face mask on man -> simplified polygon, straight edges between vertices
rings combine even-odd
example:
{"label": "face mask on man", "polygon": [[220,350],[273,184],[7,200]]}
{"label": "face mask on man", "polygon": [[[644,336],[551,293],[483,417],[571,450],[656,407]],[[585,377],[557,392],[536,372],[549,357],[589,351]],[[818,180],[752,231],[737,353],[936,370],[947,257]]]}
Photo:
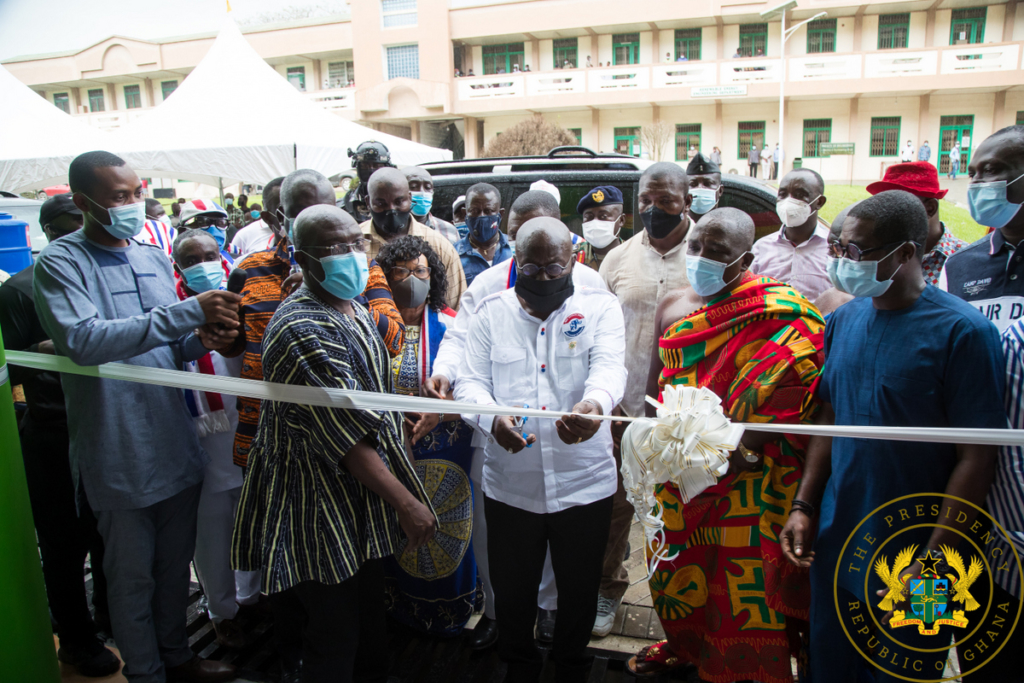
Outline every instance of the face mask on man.
{"label": "face mask on man", "polygon": [[403,280],[390,283],[393,297],[396,305],[400,308],[414,309],[425,303],[430,289],[430,279],[421,279],[411,274]]}
{"label": "face mask on man", "polygon": [[433,192],[419,191],[415,191],[411,193],[412,197],[412,213],[416,216],[426,216],[429,212],[432,206],[433,198]]}
{"label": "face mask on man", "polygon": [[[814,211],[811,207],[809,202],[805,202],[792,197],[788,197],[777,201],[776,208],[776,212],[785,227],[794,227],[802,225],[807,222],[811,215]],[[812,202],[819,198],[816,197]]]}
{"label": "face mask on man", "polygon": [[100,224],[113,238],[125,240],[137,236],[145,224],[145,204],[141,201],[109,208],[104,207],[82,193],[90,202],[96,206],[107,211],[111,221],[111,225]]}
{"label": "face mask on man", "polygon": [[405,230],[408,225],[410,211],[400,211],[393,209],[383,212],[375,211],[371,210],[371,214],[374,224],[381,235],[386,238],[396,235]]}
{"label": "face mask on man", "polygon": [[1024,177],[1023,174],[1012,181],[997,181],[981,183],[973,183],[968,185],[968,202],[972,218],[978,223],[987,227],[1000,228],[1009,223],[1016,215],[1024,204],[1013,204],[1007,200],[1007,187]]}
{"label": "face mask on man", "polygon": [[366,287],[369,272],[367,256],[363,253],[357,252],[351,252],[339,255],[331,255],[318,259],[302,251],[309,258],[319,262],[322,266],[325,274],[324,279],[319,282],[329,294],[343,300],[351,300],[362,294]]}
{"label": "face mask on man", "polygon": [[220,260],[215,261],[203,262],[182,270],[181,274],[188,288],[197,293],[220,289],[224,278],[224,270]]}
{"label": "face mask on man", "polygon": [[690,285],[699,296],[711,296],[721,291],[728,285],[735,281],[742,274],[742,270],[727,283],[724,279],[724,273],[726,269],[739,261],[747,252],[729,264],[725,264],[703,257],[687,256],[686,261],[687,277]]}
{"label": "face mask on man", "polygon": [[652,207],[652,209],[640,214],[641,220],[650,237],[658,239],[662,239],[668,236],[680,223],[687,220],[685,214],[670,214],[666,212],[658,207]]}
{"label": "face mask on man", "polygon": [[603,249],[612,243],[618,235],[617,224],[618,220],[601,220],[596,219],[582,223],[583,238],[594,247],[598,249]]}
{"label": "face mask on man", "polygon": [[552,312],[558,309],[574,292],[573,280],[570,272],[557,279],[547,280],[540,280],[520,274],[517,278],[515,285],[515,293],[524,300],[531,309],[540,312]]}
{"label": "face mask on man", "polygon": [[470,235],[479,243],[488,243],[494,238],[498,231],[498,226],[501,220],[501,214],[491,214],[489,215],[467,216],[467,224]]}
{"label": "face mask on man", "polygon": [[903,246],[904,242],[888,254],[877,261],[862,261],[856,262],[846,258],[830,258],[827,268],[828,277],[836,289],[856,297],[862,297],[871,298],[880,296],[886,292],[892,284],[892,279],[902,266],[902,263],[888,280],[877,281],[877,272],[878,264],[888,258]]}
{"label": "face mask on man", "polygon": [[254,210],[253,209],[250,213],[251,218],[257,221],[260,217],[260,211]]}
{"label": "face mask on man", "polygon": [[233,199],[231,198],[226,198],[225,201],[225,206],[230,207],[233,205]]}
{"label": "face mask on man", "polygon": [[694,188],[689,191],[692,198],[691,210],[694,214],[703,215],[714,209],[718,202],[717,189],[702,188]]}
{"label": "face mask on man", "polygon": [[168,228],[172,227],[170,218],[164,214],[155,220],[163,224]]}
{"label": "face mask on man", "polygon": [[216,240],[219,250],[223,250],[226,239],[226,230],[215,226],[208,226],[204,230]]}

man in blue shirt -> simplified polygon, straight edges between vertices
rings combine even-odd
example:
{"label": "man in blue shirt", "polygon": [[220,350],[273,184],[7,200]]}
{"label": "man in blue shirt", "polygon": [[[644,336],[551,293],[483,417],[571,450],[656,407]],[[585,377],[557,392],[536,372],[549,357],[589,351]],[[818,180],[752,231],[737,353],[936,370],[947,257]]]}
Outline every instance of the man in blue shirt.
{"label": "man in blue shirt", "polygon": [[468,228],[468,234],[454,245],[459,255],[468,287],[479,273],[493,265],[512,258],[513,252],[505,235],[500,231],[499,227],[505,212],[501,205],[501,196],[496,187],[487,183],[476,183],[466,191],[466,221]]}
{"label": "man in blue shirt", "polygon": [[931,154],[931,149],[927,140],[925,140],[921,146],[918,151],[918,161],[929,161]]}
{"label": "man in blue shirt", "polygon": [[[826,361],[818,390],[822,405],[817,424],[948,428],[1006,428],[1006,418],[1002,403],[1004,373],[999,339],[995,328],[970,305],[925,283],[920,258],[928,231],[928,217],[920,200],[903,191],[884,191],[851,209],[832,253],[837,260],[829,271],[836,287],[857,297],[831,314],[825,333]],[[944,492],[982,507],[992,482],[996,464],[996,446],[887,441],[872,439],[811,437],[804,474],[780,541],[790,562],[811,569],[810,680],[815,681],[858,681],[858,669],[874,668],[859,655],[838,622],[836,604],[865,599],[865,575],[836,570],[843,545],[859,523],[881,505],[911,493]],[[956,532],[935,527],[934,532],[916,529],[921,555],[944,544],[956,547],[960,539]],[[864,527],[875,538],[886,539],[885,528]],[[873,575],[867,587],[872,593],[883,584]],[[900,638],[912,643],[923,635],[900,633]],[[906,572],[916,577],[921,567],[916,561]],[[913,533],[900,536],[898,546],[907,545]],[[944,664],[945,651],[921,657],[939,657]],[[898,548],[885,546],[890,555]]]}

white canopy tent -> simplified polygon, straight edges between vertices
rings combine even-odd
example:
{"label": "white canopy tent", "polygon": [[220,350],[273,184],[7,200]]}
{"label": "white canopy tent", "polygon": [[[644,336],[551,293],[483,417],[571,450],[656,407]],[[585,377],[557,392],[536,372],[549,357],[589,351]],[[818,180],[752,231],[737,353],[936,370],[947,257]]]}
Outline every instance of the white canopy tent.
{"label": "white canopy tent", "polygon": [[[453,158],[452,153],[366,128],[326,111],[302,96],[253,50],[232,20],[228,19],[207,55],[166,102],[111,135],[113,148],[141,175],[165,176],[223,185],[246,181],[264,182],[300,168],[311,168],[329,176],[352,167],[346,151],[367,140],[377,140],[388,146],[395,164],[410,165]],[[243,82],[250,97],[240,97],[230,85]]]}
{"label": "white canopy tent", "polygon": [[0,65],[0,174],[0,190],[19,192],[67,181],[67,168],[75,156],[86,151],[109,148],[112,143],[112,136],[65,113],[26,86]]}

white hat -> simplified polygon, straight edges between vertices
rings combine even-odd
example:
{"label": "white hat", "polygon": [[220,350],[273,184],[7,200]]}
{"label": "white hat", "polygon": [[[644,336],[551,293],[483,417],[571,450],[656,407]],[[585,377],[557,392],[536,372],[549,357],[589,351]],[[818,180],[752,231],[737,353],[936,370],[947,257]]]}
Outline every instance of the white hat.
{"label": "white hat", "polygon": [[542,191],[547,192],[553,196],[559,204],[561,200],[558,188],[552,184],[544,180],[539,180],[530,185],[530,190],[535,191]]}
{"label": "white hat", "polygon": [[459,207],[464,205],[466,201],[465,194],[457,198],[453,203],[452,208],[453,213],[457,211]]}

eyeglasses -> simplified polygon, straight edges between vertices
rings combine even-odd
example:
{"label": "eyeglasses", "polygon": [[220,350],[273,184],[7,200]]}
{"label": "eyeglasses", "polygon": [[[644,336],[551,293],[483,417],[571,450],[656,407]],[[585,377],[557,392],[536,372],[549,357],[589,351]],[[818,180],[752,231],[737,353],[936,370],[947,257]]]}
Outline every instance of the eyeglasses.
{"label": "eyeglasses", "polygon": [[838,241],[832,243],[829,247],[829,253],[834,258],[841,258],[845,257],[854,262],[858,262],[862,260],[863,256],[872,252],[886,249],[895,245],[900,245],[909,242],[919,247],[922,246],[913,241],[904,240],[902,241],[892,242],[874,248],[862,249],[852,242],[845,247]]}
{"label": "eyeglasses", "polygon": [[343,243],[327,246],[304,246],[303,251],[312,249],[326,251],[329,256],[347,254],[352,252],[361,253],[367,253],[371,244],[370,240],[362,239],[351,243]]}
{"label": "eyeglasses", "polygon": [[208,217],[200,216],[183,225],[183,228],[188,229],[199,229],[212,226],[220,228],[225,228],[228,226],[229,222],[227,218],[217,217]]}
{"label": "eyeglasses", "polygon": [[572,262],[571,256],[570,259],[565,265],[555,263],[542,267],[532,263],[522,264],[517,264],[518,271],[526,276],[531,278],[536,277],[542,269],[550,278],[554,279],[560,277],[570,266]]}
{"label": "eyeglasses", "polygon": [[429,278],[431,273],[431,268],[426,266],[421,266],[411,271],[407,268],[395,266],[388,273],[393,281],[402,281],[408,278],[410,274],[414,275],[421,280],[425,280]]}

